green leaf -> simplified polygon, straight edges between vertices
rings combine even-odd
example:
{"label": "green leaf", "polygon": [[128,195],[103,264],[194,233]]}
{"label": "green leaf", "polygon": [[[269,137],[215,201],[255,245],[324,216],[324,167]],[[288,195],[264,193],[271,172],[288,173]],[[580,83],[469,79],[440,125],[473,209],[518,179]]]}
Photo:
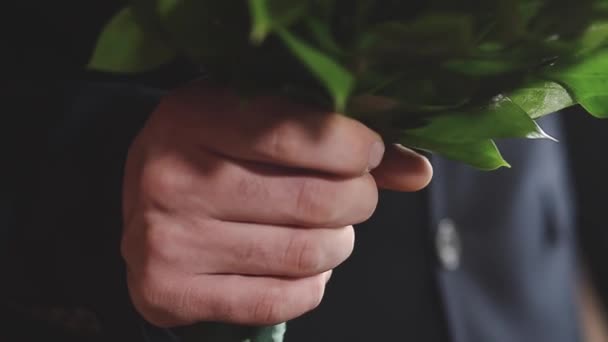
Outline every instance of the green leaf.
{"label": "green leaf", "polygon": [[536,119],[574,105],[575,101],[566,89],[557,83],[548,81],[537,81],[521,87],[508,94],[508,98],[527,113],[532,119]]}
{"label": "green leaf", "polygon": [[332,96],[334,100],[335,109],[340,112],[344,111],[349,97],[355,86],[355,78],[348,70],[330,57],[297,38],[286,30],[281,29],[277,31],[283,41],[294,54],[317,78],[322,83]]}
{"label": "green leaf", "polygon": [[584,56],[584,55],[595,51],[599,48],[608,44],[608,21],[597,21],[590,26],[589,26],[582,36],[578,42],[579,47],[576,53],[577,56]]}
{"label": "green leaf", "polygon": [[573,94],[574,99],[591,114],[600,118],[608,118],[608,47],[591,55],[578,59],[563,66],[558,63],[546,71],[547,77],[560,83]]}
{"label": "green leaf", "polygon": [[526,112],[506,96],[497,96],[486,106],[462,112],[455,112],[431,118],[431,122],[426,126],[406,131],[408,135],[424,138],[428,138],[438,142],[458,144],[470,143],[482,140],[501,138],[550,138]]}
{"label": "green leaf", "polygon": [[436,153],[448,159],[464,162],[478,169],[489,171],[504,167],[510,168],[510,165],[504,160],[493,140],[484,140],[473,142],[459,144],[439,142],[428,138],[412,136],[405,134],[399,139],[399,143],[414,148]]}
{"label": "green leaf", "polygon": [[88,65],[88,68],[102,71],[120,73],[135,73],[149,71],[171,61],[176,55],[176,51],[155,36],[146,33],[138,24],[130,7],[123,9],[115,15],[105,27],[99,38],[91,59]]}
{"label": "green leaf", "polygon": [[277,29],[285,27],[291,24],[304,15],[308,7],[310,1],[294,0],[249,0],[249,4],[252,20],[252,26],[251,37],[254,42],[260,42],[264,40],[268,34]]}
{"label": "green leaf", "polygon": [[147,32],[158,35],[164,39],[169,39],[169,37],[164,36],[166,33],[162,25],[162,19],[176,7],[179,1],[180,0],[129,0],[129,3],[138,24]]}

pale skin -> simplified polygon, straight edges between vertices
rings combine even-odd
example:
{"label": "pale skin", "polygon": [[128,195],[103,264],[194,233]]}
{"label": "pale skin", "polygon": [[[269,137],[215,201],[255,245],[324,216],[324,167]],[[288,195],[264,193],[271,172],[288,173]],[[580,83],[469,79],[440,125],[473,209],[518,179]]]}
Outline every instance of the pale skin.
{"label": "pale skin", "polygon": [[348,258],[353,249],[355,237],[353,226],[368,219],[376,208],[379,187],[401,191],[416,191],[425,187],[431,179],[432,169],[426,158],[402,147],[384,145],[379,135],[360,123],[344,116],[293,104],[282,98],[260,97],[252,99],[244,106],[231,91],[195,85],[177,91],[163,99],[130,148],[124,178],[124,227],[122,253],[127,265],[130,295],[136,308],[145,319],[160,327],[182,326],[204,321],[215,321],[256,325],[269,325],[293,319],[315,308],[321,301],[332,270]]}

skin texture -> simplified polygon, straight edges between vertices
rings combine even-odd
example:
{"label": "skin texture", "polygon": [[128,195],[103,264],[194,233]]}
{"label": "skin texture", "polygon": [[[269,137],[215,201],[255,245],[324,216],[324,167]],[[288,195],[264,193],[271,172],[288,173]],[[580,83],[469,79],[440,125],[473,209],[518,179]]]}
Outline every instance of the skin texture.
{"label": "skin texture", "polygon": [[402,191],[416,191],[426,186],[431,179],[432,169],[427,159],[403,147],[393,146],[385,147],[379,135],[358,122],[346,117],[292,104],[281,98],[259,97],[243,102],[230,91],[194,85],[177,91],[163,99],[132,145],[128,156],[124,181],[124,226],[122,253],[127,265],[129,289],[133,303],[142,316],[153,324],[166,328],[204,321],[217,321],[256,325],[274,324],[292,319],[314,309],[321,301],[332,270],[348,258],[353,249],[355,239],[353,225],[369,219],[376,207],[379,187]]}

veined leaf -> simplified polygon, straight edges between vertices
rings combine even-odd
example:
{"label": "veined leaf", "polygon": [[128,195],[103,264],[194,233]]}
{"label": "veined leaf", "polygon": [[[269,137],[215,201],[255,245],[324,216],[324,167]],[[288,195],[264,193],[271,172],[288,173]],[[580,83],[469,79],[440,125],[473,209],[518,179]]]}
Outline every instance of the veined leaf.
{"label": "veined leaf", "polygon": [[439,154],[449,159],[463,162],[481,170],[491,171],[503,167],[511,167],[503,158],[493,140],[482,140],[473,142],[456,144],[457,143],[447,143],[435,141],[431,139],[405,134],[399,138],[399,143],[411,147]]}
{"label": "veined leaf", "polygon": [[406,131],[409,136],[431,139],[438,142],[458,144],[469,143],[484,140],[502,138],[550,138],[526,112],[507,97],[497,95],[488,106],[464,112],[456,112],[434,117],[427,126]]}
{"label": "veined leaf", "polygon": [[355,78],[348,70],[328,56],[299,39],[284,29],[280,29],[278,33],[281,38],[288,47],[294,54],[321,82],[333,97],[336,111],[344,112],[347,101],[355,85]]}
{"label": "veined leaf", "polygon": [[591,114],[597,117],[604,118],[608,118],[608,47],[584,58],[574,61],[571,65],[559,68],[561,66],[559,63],[547,70],[546,75],[550,78],[560,83],[573,94],[575,100]]}
{"label": "veined leaf", "polygon": [[89,63],[88,68],[102,71],[120,73],[135,73],[149,71],[154,69],[172,60],[176,55],[176,51],[154,35],[147,34],[137,22],[130,7],[126,7],[116,14],[106,26],[102,32],[99,38],[91,59]]}
{"label": "veined leaf", "polygon": [[575,101],[567,90],[557,83],[548,81],[537,81],[519,88],[513,92],[508,94],[508,98],[527,113],[532,119],[536,119],[574,105]]}

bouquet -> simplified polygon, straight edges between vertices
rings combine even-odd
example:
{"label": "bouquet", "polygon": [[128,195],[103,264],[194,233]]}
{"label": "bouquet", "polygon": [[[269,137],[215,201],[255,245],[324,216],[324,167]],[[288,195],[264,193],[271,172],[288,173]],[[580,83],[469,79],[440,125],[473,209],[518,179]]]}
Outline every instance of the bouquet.
{"label": "bouquet", "polygon": [[494,140],[508,138],[552,139],[534,122],[538,118],[578,103],[596,117],[608,117],[608,0],[494,0],[483,1],[461,0],[348,0],[131,0],[130,4],[112,19],[101,34],[89,68],[123,74],[150,71],[177,58],[184,58],[202,67],[211,81],[233,86],[245,96],[257,93],[280,94],[326,107],[356,118],[381,133],[386,141],[436,153],[487,171],[509,165],[501,156]]}
{"label": "bouquet", "polygon": [[[245,97],[260,94],[283,95],[356,118],[380,133],[386,141],[434,153],[487,171],[510,165],[502,157],[495,143],[497,139],[513,138],[552,139],[536,122],[538,118],[577,104],[596,117],[608,117],[608,0],[484,0],[172,0],[131,0],[128,6],[115,15],[102,32],[89,65],[93,69],[117,73],[139,73],[153,70],[179,57],[203,68],[209,81],[235,88]],[[276,341],[281,340],[282,326],[247,332],[254,341]]]}

